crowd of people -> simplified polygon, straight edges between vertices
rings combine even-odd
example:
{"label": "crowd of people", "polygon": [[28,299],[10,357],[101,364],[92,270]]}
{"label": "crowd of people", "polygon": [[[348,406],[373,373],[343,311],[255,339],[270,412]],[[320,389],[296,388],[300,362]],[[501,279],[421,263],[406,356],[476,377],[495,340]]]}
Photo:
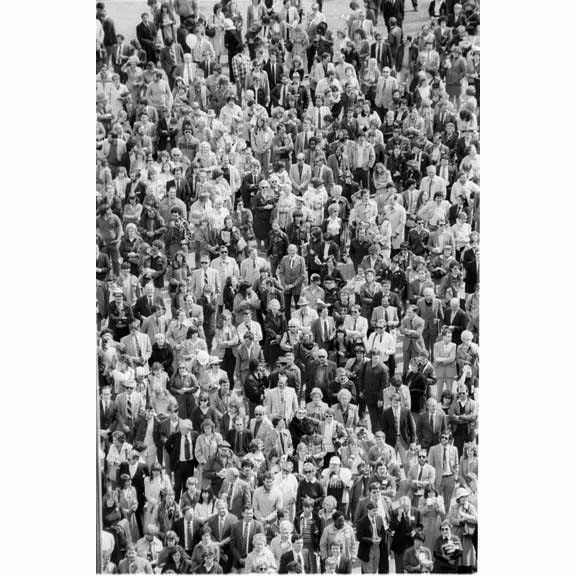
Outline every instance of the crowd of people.
{"label": "crowd of people", "polygon": [[[471,573],[477,570],[479,343],[480,119],[479,0],[452,1],[352,0],[339,21],[328,23],[321,0],[305,8],[300,0],[252,0],[244,14],[235,0],[218,2],[202,14],[195,0],[150,1],[129,38],[120,35],[103,2],[96,4],[96,301],[102,525],[102,573],[387,573]],[[424,25],[409,35],[405,21],[410,10],[427,14]]]}

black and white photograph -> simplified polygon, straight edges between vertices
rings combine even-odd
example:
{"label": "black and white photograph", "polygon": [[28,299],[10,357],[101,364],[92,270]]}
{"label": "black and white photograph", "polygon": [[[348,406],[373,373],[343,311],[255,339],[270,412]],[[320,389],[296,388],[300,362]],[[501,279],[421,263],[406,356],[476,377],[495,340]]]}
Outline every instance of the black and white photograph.
{"label": "black and white photograph", "polygon": [[480,441],[480,0],[109,0],[96,3],[96,423],[96,572],[102,574],[406,574],[473,574],[481,567],[484,549],[479,550]]}

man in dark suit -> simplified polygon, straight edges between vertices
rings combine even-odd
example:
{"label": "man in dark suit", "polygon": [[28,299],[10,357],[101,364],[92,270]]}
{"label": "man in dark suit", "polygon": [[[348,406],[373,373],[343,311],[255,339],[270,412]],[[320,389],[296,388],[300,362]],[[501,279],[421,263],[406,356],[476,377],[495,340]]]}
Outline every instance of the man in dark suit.
{"label": "man in dark suit", "polygon": [[247,503],[241,509],[242,518],[232,526],[231,533],[230,547],[232,558],[233,566],[241,571],[243,569],[247,555],[253,550],[253,539],[255,534],[260,533],[264,533],[264,528],[261,522],[254,519],[254,511],[251,504]]}
{"label": "man in dark suit", "polygon": [[429,398],[426,402],[426,411],[419,415],[418,420],[416,433],[420,444],[423,449],[427,450],[432,446],[438,444],[442,433],[446,432],[448,428],[447,417],[443,412],[438,411],[437,406],[437,401],[433,398]]}
{"label": "man in dark suit", "polygon": [[390,47],[387,41],[383,39],[381,32],[375,32],[375,40],[370,47],[370,57],[376,59],[377,61],[379,71],[381,72],[383,67],[393,67],[394,63],[392,59],[392,55],[390,51]]}
{"label": "man in dark suit", "polygon": [[462,251],[461,258],[461,262],[466,273],[465,278],[465,290],[466,294],[470,294],[474,292],[479,281],[479,234],[473,231],[470,235],[470,245]]}
{"label": "man in dark suit", "polygon": [[269,59],[267,63],[263,67],[264,72],[267,74],[269,83],[270,91],[273,92],[275,87],[280,84],[282,79],[284,70],[282,64],[277,61],[277,56],[274,51],[270,51]]}
{"label": "man in dark suit", "polygon": [[100,395],[100,434],[107,442],[111,433],[117,429],[119,424],[118,419],[118,410],[116,402],[111,399],[111,387],[107,385],[102,387]]}
{"label": "man in dark suit", "polygon": [[306,278],[307,273],[306,268],[306,263],[303,257],[298,255],[296,245],[290,244],[287,248],[287,255],[282,258],[277,268],[277,273],[284,291],[285,311],[286,320],[290,320],[291,316],[291,312],[292,298],[295,304],[299,300],[303,282]]}
{"label": "man in dark suit", "polygon": [[160,64],[166,73],[171,89],[174,87],[174,81],[176,77],[182,75],[184,66],[184,53],[182,47],[171,39],[167,39],[160,53],[159,60]]}
{"label": "man in dark suit", "polygon": [[462,332],[467,329],[468,323],[468,316],[461,308],[459,299],[455,297],[450,300],[449,307],[445,312],[446,323],[452,330],[452,340],[457,346],[462,343],[461,336]]}
{"label": "man in dark suit", "polygon": [[155,44],[156,40],[157,32],[156,28],[153,22],[151,22],[149,12],[144,12],[141,16],[142,22],[136,26],[136,32],[137,38],[146,54],[148,62],[156,62],[156,48]]}
{"label": "man in dark suit", "polygon": [[216,504],[217,513],[209,518],[205,523],[212,530],[213,540],[219,544],[220,548],[220,564],[225,573],[230,573],[232,566],[232,555],[230,545],[232,538],[232,527],[237,523],[238,518],[229,512],[225,500],[219,499]]}
{"label": "man in dark suit", "polygon": [[190,507],[186,509],[183,517],[176,521],[174,525],[174,529],[179,539],[178,541],[188,556],[191,556],[194,548],[201,538],[201,529],[203,525],[198,519],[194,517],[194,509]]}
{"label": "man in dark suit", "polygon": [[278,574],[298,573],[313,574],[318,572],[315,560],[310,551],[304,548],[304,542],[302,536],[295,532],[292,536],[292,550],[286,552],[281,555],[279,565]]}
{"label": "man in dark suit", "polygon": [[402,462],[406,469],[406,453],[410,446],[416,439],[416,427],[410,410],[401,407],[401,399],[399,394],[392,396],[391,407],[385,410],[382,417],[382,428],[386,437],[386,443],[398,450]]}
{"label": "man in dark suit", "polygon": [[[241,457],[245,456],[249,451],[249,446],[253,439],[251,432],[245,428],[244,417],[240,415],[235,417],[234,425],[234,429],[230,431],[225,439],[229,442],[236,456]],[[237,514],[234,510],[233,513]]]}
{"label": "man in dark suit", "polygon": [[447,123],[451,122],[455,127],[457,124],[456,119],[454,115],[448,111],[448,102],[444,101],[440,103],[438,112],[434,115],[433,120],[433,134],[444,132],[446,127]]}
{"label": "man in dark suit", "polygon": [[144,295],[137,299],[133,309],[134,317],[142,322],[153,313],[152,306],[155,305],[159,306],[165,311],[165,304],[160,296],[154,296],[154,287],[149,283],[144,289]]}
{"label": "man in dark suit", "polygon": [[182,420],[180,423],[180,429],[169,437],[165,445],[166,450],[170,457],[170,467],[175,476],[175,483],[174,488],[176,501],[179,501],[182,489],[185,485],[186,481],[194,472],[194,444],[198,433],[192,430],[193,426],[191,420]]}
{"label": "man in dark suit", "polygon": [[357,539],[359,543],[358,553],[358,557],[362,563],[362,573],[378,573],[380,567],[380,573],[388,573],[388,560],[386,540],[386,529],[382,517],[378,515],[378,510],[377,505],[373,502],[368,502],[367,507],[367,514],[360,519],[357,525],[356,532]]}
{"label": "man in dark suit", "polygon": [[369,413],[372,432],[382,429],[382,421],[383,391],[389,384],[389,369],[383,362],[383,358],[379,349],[374,349],[369,353],[370,361],[363,364],[358,375],[357,384],[360,400],[359,405],[363,417],[367,407]]}

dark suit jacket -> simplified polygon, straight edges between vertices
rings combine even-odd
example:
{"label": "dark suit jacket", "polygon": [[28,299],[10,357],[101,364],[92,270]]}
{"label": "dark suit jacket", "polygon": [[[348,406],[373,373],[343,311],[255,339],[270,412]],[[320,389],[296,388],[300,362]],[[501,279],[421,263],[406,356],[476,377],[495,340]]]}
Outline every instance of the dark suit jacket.
{"label": "dark suit jacket", "polygon": [[[201,538],[201,529],[203,525],[200,521],[194,518],[192,522],[192,542],[189,548],[185,549],[187,553],[191,554],[192,551]],[[179,538],[179,544],[184,548],[185,541],[184,526],[184,518],[181,518],[174,523],[174,529],[177,534]]]}
{"label": "dark suit jacket", "polygon": [[[315,558],[311,556],[309,550],[303,548],[302,554],[304,562],[303,571],[307,574],[312,574],[317,573],[317,568]],[[289,551],[281,555],[279,565],[278,574],[288,574],[288,565],[295,560],[295,555],[293,551]]]}
{"label": "dark suit jacket", "polygon": [[[182,434],[178,431],[171,435],[166,442],[165,448],[168,453],[170,457],[170,466],[174,472],[176,465],[180,463],[180,446],[182,439]],[[191,436],[192,440],[191,453],[194,454],[194,447],[196,439],[199,434],[195,430],[191,430]]]}
{"label": "dark suit jacket", "polygon": [[445,314],[446,323],[450,323],[454,327],[452,335],[452,341],[457,345],[461,345],[461,335],[464,330],[466,330],[468,323],[468,316],[464,311],[460,310],[457,311],[453,319],[451,319],[451,312],[449,309]]}
{"label": "dark suit jacket", "polygon": [[399,510],[392,513],[390,527],[394,532],[391,543],[391,549],[395,552],[402,553],[408,548],[413,545],[414,540],[411,534],[421,522],[420,517],[420,512],[415,509],[411,509],[409,519],[405,516],[401,518]]}
{"label": "dark suit jacket", "polygon": [[272,74],[272,68],[270,62],[268,61],[263,68],[268,77],[269,85],[271,91],[273,91],[277,84],[281,84],[281,79],[283,72],[283,65],[277,61],[275,65],[276,68],[275,75]]}
{"label": "dark suit jacket", "polygon": [[[306,393],[305,397],[307,403],[310,401],[310,393],[313,388],[316,387],[315,380],[316,374],[320,366],[318,361],[313,361],[307,367],[305,377],[303,380],[307,382]],[[336,363],[329,360],[325,369],[325,384],[319,388],[323,391],[323,400],[327,399],[328,384],[335,379]]]}
{"label": "dark suit jacket", "polygon": [[447,419],[446,415],[436,412],[434,416],[434,433],[432,430],[429,419],[429,413],[426,411],[418,416],[417,431],[418,440],[422,448],[427,449],[434,445],[439,444],[441,433],[447,431],[448,427]]}
{"label": "dark suit jacket", "polygon": [[136,26],[136,34],[139,42],[145,51],[148,59],[155,61],[155,42],[157,34],[156,26],[151,21],[147,28],[142,22]]}
{"label": "dark suit jacket", "polygon": [[[371,523],[368,515],[364,515],[358,522],[356,529],[356,534],[359,544],[357,557],[362,561],[367,562],[370,558],[370,550],[373,544],[370,539],[374,537]],[[385,539],[386,533],[382,518],[377,515],[376,520],[377,536],[381,538],[380,546],[381,550],[387,545]]]}
{"label": "dark suit jacket", "polygon": [[115,401],[110,401],[108,408],[105,412],[103,406],[101,399],[99,403],[100,407],[100,430],[109,430],[110,433],[115,431],[118,425],[118,409],[117,405]]}
{"label": "dark suit jacket", "polygon": [[[390,50],[390,47],[387,41],[382,40],[382,47],[380,55],[380,59],[377,60],[380,69],[381,68],[386,66],[391,67],[395,64],[392,59],[392,54]],[[376,58],[376,51],[378,43],[375,40],[370,47],[370,58]]]}
{"label": "dark suit jacket", "polygon": [[[232,449],[236,455],[241,457],[249,452],[249,445],[253,438],[251,432],[248,430],[244,430],[239,433],[234,429],[227,434],[226,440],[232,445]],[[239,449],[236,449],[237,437],[239,434],[238,443]]]}
{"label": "dark suit jacket", "polygon": [[[136,300],[133,311],[135,319],[136,318],[142,322],[144,318],[142,317],[149,317],[152,313],[151,306],[149,305],[147,296],[142,296]],[[156,297],[152,296],[152,304],[164,307],[166,306],[160,297]]]}
{"label": "dark suit jacket", "polygon": [[455,127],[457,124],[456,119],[454,115],[448,112],[440,112],[435,114],[433,118],[433,132],[444,132],[447,123],[453,123]]}
{"label": "dark suit jacket", "polygon": [[[416,430],[411,411],[404,408],[400,408],[400,438],[405,447],[408,448],[410,444],[414,442],[416,438]],[[391,407],[383,411],[382,422],[382,428],[386,436],[386,443],[395,447],[398,437],[393,410]]]}
{"label": "dark suit jacket", "polygon": [[[234,564],[237,568],[241,566],[239,560],[246,558],[247,554],[246,550],[242,550],[242,535],[244,523],[244,519],[240,519],[231,527],[231,537],[230,548],[232,555]],[[253,519],[250,524],[248,536],[248,554],[253,550],[253,539],[255,534],[260,533],[264,533],[264,528],[261,522]]]}
{"label": "dark suit jacket", "polygon": [[206,521],[206,525],[207,525],[211,528],[213,535],[213,540],[218,542],[232,536],[232,528],[238,520],[236,516],[232,514],[228,513],[225,518],[222,534],[219,535],[218,528],[219,522],[219,518],[218,514],[213,515]]}

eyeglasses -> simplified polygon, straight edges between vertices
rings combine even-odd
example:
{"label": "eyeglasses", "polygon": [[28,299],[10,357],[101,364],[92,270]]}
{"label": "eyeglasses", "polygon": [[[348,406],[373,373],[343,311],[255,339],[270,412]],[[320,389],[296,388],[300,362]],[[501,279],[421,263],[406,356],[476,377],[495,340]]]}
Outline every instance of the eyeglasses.
{"label": "eyeglasses", "polygon": [[313,470],[311,469],[306,469],[308,470],[304,470],[305,475],[306,474],[313,473]]}
{"label": "eyeglasses", "polygon": [[262,412],[255,412],[255,416],[262,416],[265,414]]}
{"label": "eyeglasses", "polygon": [[200,265],[207,265],[210,263],[205,261],[200,263],[202,264]]}
{"label": "eyeglasses", "polygon": [[203,402],[208,402],[208,399],[207,399],[203,398],[205,399],[200,399],[201,404]]}

